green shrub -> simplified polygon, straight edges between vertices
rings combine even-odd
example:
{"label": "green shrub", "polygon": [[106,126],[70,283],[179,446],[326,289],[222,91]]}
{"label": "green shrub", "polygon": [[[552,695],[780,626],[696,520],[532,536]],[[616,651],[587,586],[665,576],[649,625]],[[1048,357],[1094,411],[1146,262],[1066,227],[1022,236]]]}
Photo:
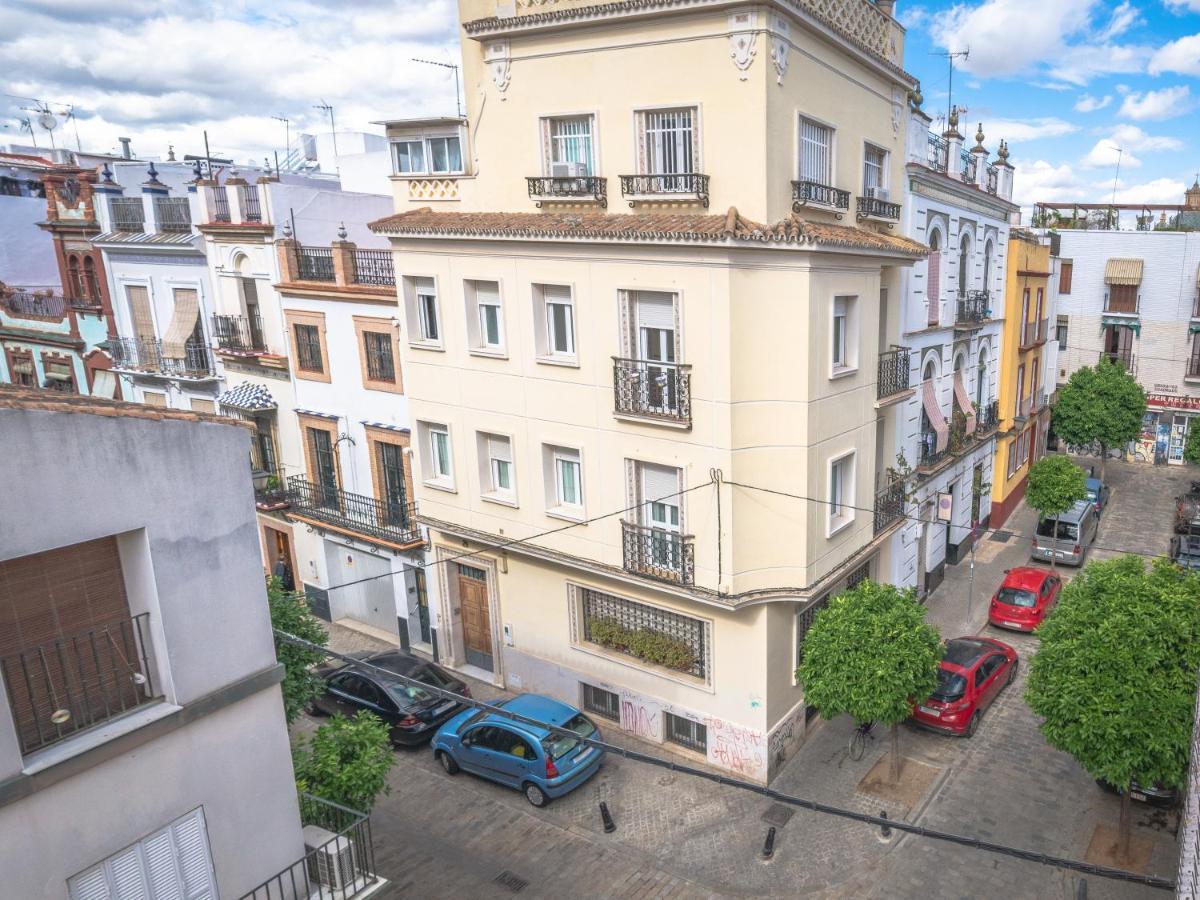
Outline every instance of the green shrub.
{"label": "green shrub", "polygon": [[680,671],[689,672],[696,666],[696,656],[686,642],[655,631],[627,629],[615,620],[607,618],[590,618],[588,622],[589,640],[603,647],[630,655],[642,660]]}

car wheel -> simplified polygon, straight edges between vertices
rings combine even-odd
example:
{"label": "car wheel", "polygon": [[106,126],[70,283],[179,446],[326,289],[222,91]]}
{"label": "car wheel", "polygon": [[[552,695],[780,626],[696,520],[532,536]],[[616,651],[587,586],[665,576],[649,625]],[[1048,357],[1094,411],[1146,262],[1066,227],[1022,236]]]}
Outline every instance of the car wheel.
{"label": "car wheel", "polygon": [[1010,668],[1010,669],[1006,684],[1011,685],[1016,679],[1020,661],[1019,658],[1014,660]]}
{"label": "car wheel", "polygon": [[535,807],[542,808],[549,802],[549,798],[541,788],[532,782],[526,782],[523,787],[523,791],[527,800]]}
{"label": "car wheel", "polygon": [[455,775],[461,770],[455,759],[448,752],[441,750],[437,750],[436,756],[445,772],[449,775]]}
{"label": "car wheel", "polygon": [[970,720],[965,735],[967,737],[973,737],[977,732],[982,715],[982,712],[976,711]]}

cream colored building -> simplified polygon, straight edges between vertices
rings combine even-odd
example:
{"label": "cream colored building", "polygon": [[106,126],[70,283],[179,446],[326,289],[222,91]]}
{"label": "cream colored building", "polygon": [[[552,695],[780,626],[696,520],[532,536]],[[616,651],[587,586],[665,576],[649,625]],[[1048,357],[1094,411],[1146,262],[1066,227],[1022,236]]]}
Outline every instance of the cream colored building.
{"label": "cream colored building", "polygon": [[412,423],[416,496],[430,536],[430,581],[441,661],[515,690],[540,691],[574,702],[629,731],[763,782],[802,740],[808,718],[794,671],[813,606],[849,582],[894,571],[890,547],[902,511],[903,493],[888,479],[901,405],[881,398],[880,354],[898,341],[900,271],[925,256],[924,245],[898,236],[910,78],[901,68],[904,32],[882,3],[714,3],[697,0],[658,4],[463,0],[465,117],[390,123],[397,213],[372,227],[392,240],[401,320],[400,349]]}

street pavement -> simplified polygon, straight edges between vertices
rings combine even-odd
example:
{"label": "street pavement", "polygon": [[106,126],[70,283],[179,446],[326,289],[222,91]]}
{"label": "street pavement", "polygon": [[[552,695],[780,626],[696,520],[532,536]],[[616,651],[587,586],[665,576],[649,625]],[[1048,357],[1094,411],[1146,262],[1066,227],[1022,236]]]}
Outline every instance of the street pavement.
{"label": "street pavement", "polygon": [[[372,812],[377,868],[391,882],[382,896],[457,897],[556,896],[607,897],[806,896],[840,898],[1074,897],[1079,876],[1043,865],[909,835],[883,842],[873,827],[780,804],[760,795],[611,755],[588,785],[538,811],[519,794],[465,774],[446,776],[426,749],[399,752],[388,795]],[[858,790],[859,781],[888,750],[883,732],[861,761],[850,761],[845,749],[853,726],[847,717],[821,724],[771,784],[778,791],[863,812],[880,812],[932,828],[1082,860],[1097,823],[1117,824],[1119,800],[1099,788],[1071,757],[1047,747],[1022,696],[1035,637],[992,630],[986,623],[987,603],[1007,568],[1027,563],[1035,515],[1022,505],[1004,527],[1012,535],[983,536],[975,551],[973,571],[967,561],[948,569],[944,583],[928,599],[928,617],[945,638],[983,632],[1016,646],[1022,661],[1017,680],[992,704],[973,739],[955,739],[902,726],[903,753],[935,770],[931,785],[909,810],[896,807]],[[1114,555],[1119,549],[1154,554],[1165,552],[1171,529],[1172,498],[1187,487],[1190,470],[1113,462],[1107,467],[1112,497],[1092,558]],[[1173,815],[1135,806],[1136,834],[1153,840],[1150,872],[1172,878],[1177,855]],[[1089,898],[1163,898],[1164,892],[1087,876]],[[334,626],[331,645],[344,650],[372,647],[371,639]],[[605,739],[669,759],[670,753],[608,728]],[[769,863],[759,858],[768,825],[778,826],[775,856]],[[607,802],[618,828],[611,836],[602,832],[599,801]],[[500,692],[472,681],[475,696],[490,698]]]}

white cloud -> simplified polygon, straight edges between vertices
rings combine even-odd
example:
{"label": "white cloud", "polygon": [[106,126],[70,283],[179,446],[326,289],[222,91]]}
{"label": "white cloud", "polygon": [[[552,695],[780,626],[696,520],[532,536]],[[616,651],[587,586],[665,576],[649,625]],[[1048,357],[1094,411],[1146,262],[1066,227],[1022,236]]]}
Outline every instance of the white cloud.
{"label": "white cloud", "polygon": [[1150,135],[1134,125],[1122,124],[1115,127],[1110,135],[1097,141],[1091,149],[1080,161],[1080,165],[1085,168],[1105,168],[1115,166],[1119,157],[1122,168],[1138,168],[1142,166],[1142,161],[1135,153],[1179,150],[1184,146],[1182,141],[1172,137]]}
{"label": "white cloud", "polygon": [[1078,130],[1078,126],[1059,118],[1051,117],[1042,117],[1016,120],[1004,119],[994,119],[983,122],[986,133],[997,140],[1003,139],[1009,142],[1026,142],[1042,138],[1059,136],[1072,133]]}
{"label": "white cloud", "polygon": [[1155,75],[1167,72],[1173,72],[1185,75],[1200,76],[1200,33],[1170,42],[1157,51],[1149,63],[1149,73]]}
{"label": "white cloud", "polygon": [[1183,149],[1184,143],[1173,137],[1149,135],[1137,126],[1126,124],[1120,124],[1113,129],[1111,137],[1125,148],[1142,151],[1166,151]]}
{"label": "white cloud", "polygon": [[1195,12],[1200,12],[1200,0],[1163,0],[1169,9],[1177,13],[1182,14],[1188,11]]}
{"label": "white cloud", "polygon": [[1117,165],[1118,160],[1123,168],[1139,168],[1142,164],[1141,160],[1128,149],[1123,147],[1113,138],[1103,138],[1097,142],[1088,153],[1080,161],[1080,166],[1084,168],[1110,168]]}
{"label": "white cloud", "polygon": [[1050,72],[1052,76],[1082,87],[1095,77],[1112,74],[1141,74],[1153,52],[1152,48],[1145,46],[1104,43],[1100,44],[1078,44],[1070,46],[1052,66]]}
{"label": "white cloud", "polygon": [[1164,177],[1140,184],[1136,184],[1125,187],[1119,187],[1116,193],[1116,203],[1182,203],[1186,186],[1184,182]]}
{"label": "white cloud", "polygon": [[1106,95],[1102,98],[1097,98],[1087,94],[1084,94],[1079,97],[1074,106],[1075,111],[1086,113],[1100,110],[1109,106],[1113,99],[1111,95]]}
{"label": "white cloud", "polygon": [[1124,99],[1119,114],[1124,117],[1140,121],[1165,119],[1184,114],[1191,108],[1190,97],[1190,90],[1188,86],[1178,86],[1144,93],[1129,93]]}
{"label": "white cloud", "polygon": [[903,28],[911,30],[925,23],[929,17],[929,10],[921,6],[913,6],[909,7],[901,6],[898,18]]}
{"label": "white cloud", "polygon": [[1108,24],[1100,34],[1100,40],[1109,40],[1122,34],[1139,22],[1139,10],[1128,0],[1124,1],[1113,12]]}
{"label": "white cloud", "polygon": [[1086,189],[1086,184],[1076,173],[1073,167],[1067,164],[1058,165],[1042,160],[1029,162],[1014,157],[1014,201],[1027,209],[1039,201],[1069,200],[1080,197]]}

